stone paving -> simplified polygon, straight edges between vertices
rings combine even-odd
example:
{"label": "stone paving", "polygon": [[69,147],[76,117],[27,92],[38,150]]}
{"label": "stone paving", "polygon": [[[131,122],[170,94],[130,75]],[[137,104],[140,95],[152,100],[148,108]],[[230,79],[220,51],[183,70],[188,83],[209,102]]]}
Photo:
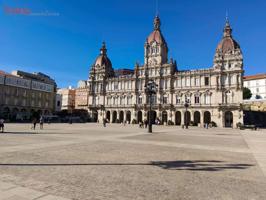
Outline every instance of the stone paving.
{"label": "stone paving", "polygon": [[55,124],[45,125],[44,130],[31,130],[29,124],[6,124],[7,133],[0,134],[0,200],[65,200],[69,199],[78,200],[130,200],[134,199],[141,200],[153,199],[168,200],[182,199],[223,200],[255,200],[266,199],[266,130],[257,131],[213,128],[212,129],[192,128],[185,130],[178,127],[154,126],[154,133],[150,134],[145,130],[132,125],[108,124],[106,128],[99,124]]}

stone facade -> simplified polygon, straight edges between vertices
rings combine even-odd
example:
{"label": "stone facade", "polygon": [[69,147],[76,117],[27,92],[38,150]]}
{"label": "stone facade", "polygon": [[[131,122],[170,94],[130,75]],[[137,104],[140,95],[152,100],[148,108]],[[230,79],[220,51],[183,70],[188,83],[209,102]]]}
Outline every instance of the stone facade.
{"label": "stone facade", "polygon": [[61,103],[60,108],[57,109],[59,110],[66,110],[70,113],[72,112],[75,107],[75,102],[76,90],[70,87],[68,88],[62,88],[57,90],[57,97],[60,102],[61,99]]}
{"label": "stone facade", "polygon": [[[126,121],[129,123],[142,121],[150,116],[148,112],[149,108],[149,100],[145,91],[145,84],[151,79],[155,81],[158,86],[157,94],[151,99],[153,103],[151,116],[153,122],[157,119],[163,124],[172,122],[177,125],[182,125],[188,122],[195,125],[202,126],[206,123],[215,122],[218,127],[235,127],[238,122],[243,123],[242,99],[243,79],[243,59],[241,50],[239,44],[232,38],[232,30],[227,18],[223,33],[223,37],[215,52],[213,66],[209,68],[196,70],[183,70],[177,69],[176,61],[172,59],[168,60],[168,46],[163,36],[160,26],[161,24],[160,19],[157,15],[154,20],[154,29],[147,39],[144,45],[144,65],[136,64],[133,71],[128,70],[128,73],[116,73],[108,56],[105,43],[103,43],[100,53],[93,65],[91,66],[89,78],[86,86],[88,94],[87,108],[93,120],[101,122],[105,118],[111,122],[119,122]],[[188,102],[189,106],[187,110],[184,106],[184,102]]]}
{"label": "stone facade", "polygon": [[2,71],[0,71],[0,116],[6,119],[17,120],[29,120],[34,113],[49,115],[54,112],[55,104],[56,85],[55,81],[48,76],[44,74],[40,73],[36,73],[32,74],[30,73],[19,71],[14,71],[10,74]]}

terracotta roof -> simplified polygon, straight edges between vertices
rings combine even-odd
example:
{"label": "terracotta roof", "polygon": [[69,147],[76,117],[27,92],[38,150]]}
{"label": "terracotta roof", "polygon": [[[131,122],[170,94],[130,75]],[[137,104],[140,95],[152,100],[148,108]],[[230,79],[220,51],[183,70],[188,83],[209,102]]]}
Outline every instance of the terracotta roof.
{"label": "terracotta roof", "polygon": [[253,80],[266,78],[266,73],[264,74],[260,74],[252,75],[244,76],[243,79],[246,80]]}
{"label": "terracotta roof", "polygon": [[217,47],[217,51],[219,51],[223,53],[224,54],[228,52],[232,51],[236,49],[239,49],[240,47],[238,43],[233,39],[230,37],[224,37],[220,43],[219,43]]}
{"label": "terracotta roof", "polygon": [[107,67],[112,66],[112,64],[110,60],[107,56],[108,55],[99,55],[96,60],[94,65],[97,66],[97,65],[102,66],[106,66]]}
{"label": "terracotta roof", "polygon": [[149,36],[147,39],[147,41],[150,45],[153,41],[155,41],[160,44],[165,43],[166,43],[164,38],[163,35],[162,35],[160,30],[154,30]]}

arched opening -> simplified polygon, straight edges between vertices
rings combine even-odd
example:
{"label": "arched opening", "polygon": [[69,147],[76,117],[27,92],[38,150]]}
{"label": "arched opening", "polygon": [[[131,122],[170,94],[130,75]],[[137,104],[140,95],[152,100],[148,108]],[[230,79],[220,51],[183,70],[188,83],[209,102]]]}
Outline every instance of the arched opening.
{"label": "arched opening", "polygon": [[121,124],[124,120],[124,113],[125,112],[121,111],[119,113],[119,121]]}
{"label": "arched opening", "polygon": [[194,124],[197,126],[200,122],[200,112],[199,111],[195,111],[194,114]]}
{"label": "arched opening", "polygon": [[16,120],[17,120],[19,112],[18,108],[13,108],[12,111],[11,116],[11,120],[15,121]]}
{"label": "arched opening", "polygon": [[180,111],[176,111],[175,116],[175,124],[177,125],[181,125],[181,112]]}
{"label": "arched opening", "polygon": [[110,114],[111,116],[110,111],[107,111],[106,114],[106,119],[109,124],[110,121]]}
{"label": "arched opening", "polygon": [[225,127],[232,127],[233,125],[233,113],[230,111],[226,111],[225,114],[225,120],[224,118],[225,123]]}
{"label": "arched opening", "polygon": [[22,120],[26,120],[27,118],[27,113],[26,109],[21,109],[21,116]]}
{"label": "arched opening", "polygon": [[151,123],[154,124],[155,124],[156,119],[157,115],[156,111],[151,111],[151,115],[150,114],[150,111],[148,111],[148,115],[147,119],[149,123],[150,115],[151,117]]}
{"label": "arched opening", "polygon": [[142,118],[142,111],[138,111],[137,117],[137,121],[138,123],[143,121]]}
{"label": "arched opening", "polygon": [[184,125],[190,125],[191,119],[191,115],[189,111],[186,111],[184,114]]}
{"label": "arched opening", "polygon": [[92,112],[92,120],[90,121],[94,122],[98,122],[98,112],[96,110]]}
{"label": "arched opening", "polygon": [[10,109],[7,107],[6,106],[3,110],[3,115],[4,119],[9,119],[10,117]]}
{"label": "arched opening", "polygon": [[113,111],[112,117],[113,115],[112,122],[112,123],[116,123],[117,119],[117,111]]}
{"label": "arched opening", "polygon": [[168,112],[164,111],[162,113],[162,124],[166,124],[165,123],[167,124],[167,113]]}
{"label": "arched opening", "polygon": [[129,123],[130,125],[131,119],[131,113],[132,112],[128,111],[126,113],[126,119],[127,123]]}
{"label": "arched opening", "polygon": [[211,120],[211,113],[209,111],[205,111],[204,114],[204,123],[207,124],[205,123],[210,124]]}

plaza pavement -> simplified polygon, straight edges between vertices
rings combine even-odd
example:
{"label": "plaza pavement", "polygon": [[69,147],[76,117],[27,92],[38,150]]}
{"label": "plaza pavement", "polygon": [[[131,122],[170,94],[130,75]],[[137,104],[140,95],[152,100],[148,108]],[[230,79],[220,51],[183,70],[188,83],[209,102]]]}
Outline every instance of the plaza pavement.
{"label": "plaza pavement", "polygon": [[175,126],[154,126],[154,133],[149,134],[146,129],[141,129],[136,125],[107,124],[106,129],[100,124],[45,124],[44,130],[30,130],[30,124],[6,124],[6,133],[0,135],[0,200],[108,200],[112,199],[119,200],[145,200],[149,199],[170,200],[178,199],[183,200],[197,199],[201,200],[260,200],[266,199],[266,130],[257,131],[213,128],[212,129],[192,128],[185,130]]}

